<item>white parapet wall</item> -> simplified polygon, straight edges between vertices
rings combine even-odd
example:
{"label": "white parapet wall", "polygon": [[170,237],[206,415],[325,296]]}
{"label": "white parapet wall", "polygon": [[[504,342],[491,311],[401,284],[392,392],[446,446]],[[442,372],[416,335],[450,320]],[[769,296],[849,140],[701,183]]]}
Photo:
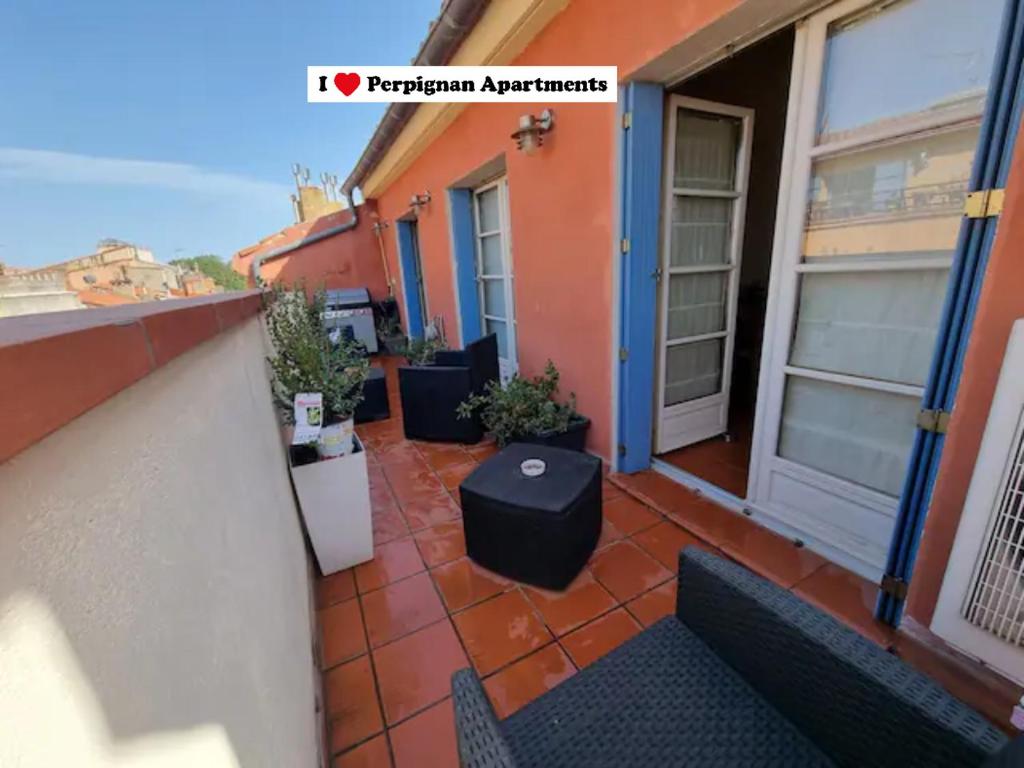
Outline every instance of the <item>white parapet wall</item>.
{"label": "white parapet wall", "polygon": [[0,465],[0,767],[102,766],[152,768],[167,766],[309,768],[318,764],[316,695],[307,556],[268,389],[261,322],[254,316],[197,346]]}

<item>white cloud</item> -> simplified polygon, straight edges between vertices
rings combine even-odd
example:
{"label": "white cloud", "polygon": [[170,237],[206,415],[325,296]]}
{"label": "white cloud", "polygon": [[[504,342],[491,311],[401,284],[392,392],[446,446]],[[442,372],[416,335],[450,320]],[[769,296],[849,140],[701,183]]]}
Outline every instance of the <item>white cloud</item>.
{"label": "white cloud", "polygon": [[168,162],[100,157],[55,151],[0,147],[0,179],[19,179],[57,184],[81,184],[115,186],[139,186],[177,190],[201,195],[280,203],[287,200],[292,189],[287,186],[233,174],[207,170],[195,165]]}

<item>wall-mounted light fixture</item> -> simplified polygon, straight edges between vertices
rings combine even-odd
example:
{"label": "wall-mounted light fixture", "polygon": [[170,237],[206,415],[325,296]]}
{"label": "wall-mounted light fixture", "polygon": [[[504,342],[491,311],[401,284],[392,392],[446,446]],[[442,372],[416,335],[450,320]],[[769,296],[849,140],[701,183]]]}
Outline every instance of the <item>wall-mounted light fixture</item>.
{"label": "wall-mounted light fixture", "polygon": [[431,199],[431,195],[429,190],[421,194],[413,194],[410,199],[409,206],[415,211],[416,215],[419,215],[420,209],[430,203]]}
{"label": "wall-mounted light fixture", "polygon": [[510,136],[516,140],[518,149],[531,156],[543,143],[543,135],[552,130],[554,119],[554,112],[549,109],[544,109],[538,118],[531,114],[523,115],[519,118],[519,129]]}

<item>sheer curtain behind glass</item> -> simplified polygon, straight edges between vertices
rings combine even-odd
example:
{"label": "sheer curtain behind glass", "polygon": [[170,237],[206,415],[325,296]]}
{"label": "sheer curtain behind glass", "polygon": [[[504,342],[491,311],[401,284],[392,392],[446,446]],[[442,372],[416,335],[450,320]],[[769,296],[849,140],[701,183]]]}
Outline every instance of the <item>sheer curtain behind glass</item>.
{"label": "sheer curtain behind glass", "polygon": [[722,269],[729,264],[736,175],[736,157],[742,124],[734,118],[678,109],[676,127],[673,188],[667,271],[666,321],[665,406],[673,405],[720,392],[724,345],[721,339],[688,340],[711,333],[725,332],[729,271]]}

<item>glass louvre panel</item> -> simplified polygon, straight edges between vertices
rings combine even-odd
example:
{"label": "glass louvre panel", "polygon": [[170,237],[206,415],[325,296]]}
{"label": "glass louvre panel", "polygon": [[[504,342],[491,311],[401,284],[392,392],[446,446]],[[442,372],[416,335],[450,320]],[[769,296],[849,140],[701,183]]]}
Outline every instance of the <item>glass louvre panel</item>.
{"label": "glass louvre panel", "polygon": [[961,223],[967,188],[979,133],[978,128],[968,128],[931,135],[817,161],[812,169],[803,255],[805,261],[857,261],[940,256],[952,257]]}
{"label": "glass louvre panel", "polygon": [[713,272],[696,274],[674,275],[669,276],[668,297],[668,321],[667,339],[672,340],[725,330],[726,322],[726,291],[728,283],[728,272]]}
{"label": "glass louvre panel", "polygon": [[704,190],[727,191],[735,189],[736,155],[741,133],[741,121],[736,118],[702,113],[680,108],[677,113],[675,145],[674,186]]}
{"label": "glass louvre panel", "polygon": [[849,136],[852,132],[967,103],[981,108],[990,77],[1004,0],[906,0],[873,9],[833,24],[828,35],[818,121],[818,143],[824,143]]}
{"label": "glass louvre panel", "polygon": [[508,349],[507,326],[505,321],[485,319],[485,336],[492,333],[496,334],[499,358],[509,359]]}
{"label": "glass louvre panel", "polygon": [[853,387],[795,376],[787,379],[778,452],[784,458],[892,496],[900,494],[907,462],[915,433],[915,424],[920,402],[919,398]]}
{"label": "glass louvre panel", "polygon": [[502,277],[504,273],[501,234],[495,234],[482,237],[478,239],[481,252],[481,259],[482,275]]}
{"label": "glass louvre panel", "polygon": [[794,366],[921,386],[925,386],[948,281],[948,270],[915,270],[892,272],[812,273],[803,275],[790,362]]}
{"label": "glass louvre panel", "polygon": [[478,210],[478,215],[480,232],[492,232],[500,229],[499,201],[499,195],[497,186],[476,195]]}
{"label": "glass louvre panel", "polygon": [[666,352],[665,389],[664,387],[665,407],[714,394],[721,390],[721,367],[723,352],[723,339],[713,339],[705,341],[678,345],[667,348]]}
{"label": "glass louvre panel", "polygon": [[484,303],[483,312],[487,315],[503,318],[507,317],[506,311],[505,294],[505,283],[503,279],[488,279],[482,281]]}
{"label": "glass louvre panel", "polygon": [[673,201],[670,245],[670,267],[726,264],[730,258],[729,248],[733,200],[718,198],[675,196]]}

